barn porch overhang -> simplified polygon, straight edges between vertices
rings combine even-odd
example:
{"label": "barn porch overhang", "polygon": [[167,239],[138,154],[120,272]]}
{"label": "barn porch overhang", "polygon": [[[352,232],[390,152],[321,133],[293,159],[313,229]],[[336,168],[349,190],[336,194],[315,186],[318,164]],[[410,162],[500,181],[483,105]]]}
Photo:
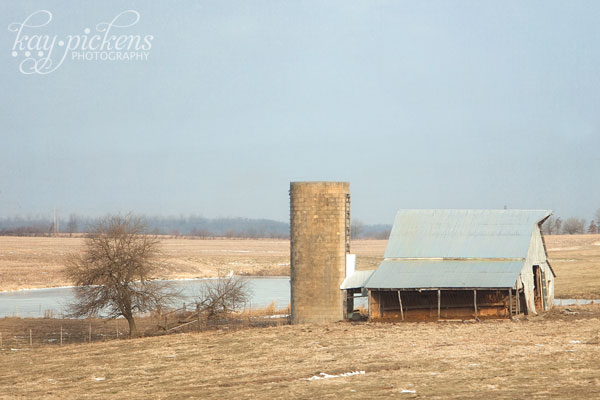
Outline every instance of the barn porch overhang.
{"label": "barn porch overhang", "polygon": [[415,291],[419,292],[424,291],[461,291],[484,290],[504,290],[515,289],[514,285],[513,287],[448,287],[439,287],[431,288],[433,287],[419,288],[369,288],[366,290],[373,291],[388,291],[392,292],[403,291]]}

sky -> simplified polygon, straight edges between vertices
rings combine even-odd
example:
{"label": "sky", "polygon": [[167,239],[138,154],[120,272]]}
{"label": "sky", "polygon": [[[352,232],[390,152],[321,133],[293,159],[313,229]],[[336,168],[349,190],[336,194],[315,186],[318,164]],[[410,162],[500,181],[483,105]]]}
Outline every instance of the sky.
{"label": "sky", "polygon": [[[392,223],[397,208],[501,208],[552,209],[557,216],[591,218],[600,204],[600,1],[514,1],[199,1],[164,1],[63,2],[59,1],[0,1],[0,216],[50,215],[55,207],[63,215],[74,213],[93,216],[130,212],[164,216],[193,214],[208,217],[241,217],[289,220],[289,181],[330,180],[351,182],[352,217],[367,223]],[[57,42],[70,37],[102,35],[113,20],[110,35],[150,37],[146,60],[81,60],[84,45],[66,51]],[[57,39],[39,57],[37,36]],[[34,73],[26,59],[28,48],[39,69]],[[48,56],[54,64],[38,62]],[[108,57],[108,47],[99,49]]]}

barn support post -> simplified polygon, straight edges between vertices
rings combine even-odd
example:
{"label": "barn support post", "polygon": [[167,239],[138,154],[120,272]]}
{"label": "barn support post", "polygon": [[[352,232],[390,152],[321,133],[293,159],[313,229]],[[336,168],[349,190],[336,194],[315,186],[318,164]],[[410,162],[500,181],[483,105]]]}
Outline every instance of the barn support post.
{"label": "barn support post", "polygon": [[345,317],[343,318],[347,319],[352,316],[354,309],[354,294],[352,290],[346,290],[345,302],[345,308],[344,306],[345,312]]}
{"label": "barn support post", "polygon": [[513,313],[512,306],[512,288],[509,288],[508,293],[509,291],[509,317],[512,318],[512,311]]}
{"label": "barn support post", "polygon": [[404,320],[404,315],[401,296],[401,292],[402,291],[398,290],[398,294],[399,304],[400,309],[401,319]]}
{"label": "barn support post", "polygon": [[372,304],[372,293],[371,289],[368,289],[367,306],[368,304],[368,317],[370,321],[372,318],[372,307],[371,302]]}
{"label": "barn support post", "polygon": [[438,320],[440,320],[441,312],[441,291],[439,288],[437,291],[438,303],[437,312],[438,316]]}
{"label": "barn support post", "polygon": [[477,303],[477,291],[478,290],[474,289],[474,306],[475,318],[479,317],[478,316]]}
{"label": "barn support post", "polygon": [[516,294],[516,300],[517,309],[516,311],[518,316],[520,313],[520,293],[519,289],[517,289]]}

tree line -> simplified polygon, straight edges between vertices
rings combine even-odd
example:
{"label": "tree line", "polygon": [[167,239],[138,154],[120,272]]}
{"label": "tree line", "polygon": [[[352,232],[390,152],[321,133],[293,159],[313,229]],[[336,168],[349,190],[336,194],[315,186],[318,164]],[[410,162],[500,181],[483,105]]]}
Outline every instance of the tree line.
{"label": "tree line", "polygon": [[[256,219],[236,217],[224,218],[209,218],[193,215],[187,216],[145,216],[144,221],[147,228],[152,234],[178,236],[192,236],[202,238],[224,237],[229,238],[271,238],[288,239],[290,230],[289,223],[267,219]],[[53,219],[48,217],[32,216],[23,217],[22,216],[0,218],[0,235],[7,236],[51,236],[55,230]],[[75,214],[71,214],[66,217],[58,218],[58,231],[62,234],[68,234],[87,233],[105,218],[103,217],[91,217]],[[353,239],[387,239],[392,225],[372,225],[366,224],[359,220],[353,220],[351,230]]]}
{"label": "tree line", "polygon": [[552,216],[547,219],[542,226],[542,230],[544,234],[585,234],[583,233],[596,234],[600,232],[600,209],[598,209],[595,214],[594,219],[593,217],[588,224],[585,219],[572,217],[563,220],[557,216]]}

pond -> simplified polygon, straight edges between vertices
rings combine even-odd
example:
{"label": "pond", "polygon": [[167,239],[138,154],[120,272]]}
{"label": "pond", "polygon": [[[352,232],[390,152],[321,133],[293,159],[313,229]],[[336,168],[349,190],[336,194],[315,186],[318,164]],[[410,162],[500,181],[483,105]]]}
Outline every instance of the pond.
{"label": "pond", "polygon": [[[0,293],[0,317],[43,317],[48,312],[52,312],[55,317],[60,316],[68,303],[73,299],[73,289],[69,287],[56,288],[34,289]],[[274,301],[276,308],[286,308],[290,302],[290,282],[289,277],[266,278],[262,277],[252,277],[247,279],[251,290],[251,298],[246,307],[253,308],[260,308],[268,306]],[[173,287],[181,291],[185,297],[184,301],[191,303],[196,295],[200,292],[201,288],[208,280],[203,278],[195,280],[177,280],[169,281]]]}
{"label": "pond", "polygon": [[[0,317],[44,317],[47,311],[52,312],[55,317],[60,316],[68,303],[73,299],[73,288],[66,287],[64,288],[55,288],[24,290],[0,293]],[[290,302],[290,277],[249,277],[248,279],[251,290],[251,300],[245,307],[252,308],[263,308],[274,302],[277,308],[286,308]],[[192,303],[193,299],[200,291],[202,286],[209,280],[205,279],[195,280],[177,280],[169,281],[175,288],[181,291],[185,298],[182,302]],[[554,305],[568,305],[600,303],[600,300],[562,299],[554,299]],[[355,306],[361,305],[366,308],[366,298],[355,299]]]}

